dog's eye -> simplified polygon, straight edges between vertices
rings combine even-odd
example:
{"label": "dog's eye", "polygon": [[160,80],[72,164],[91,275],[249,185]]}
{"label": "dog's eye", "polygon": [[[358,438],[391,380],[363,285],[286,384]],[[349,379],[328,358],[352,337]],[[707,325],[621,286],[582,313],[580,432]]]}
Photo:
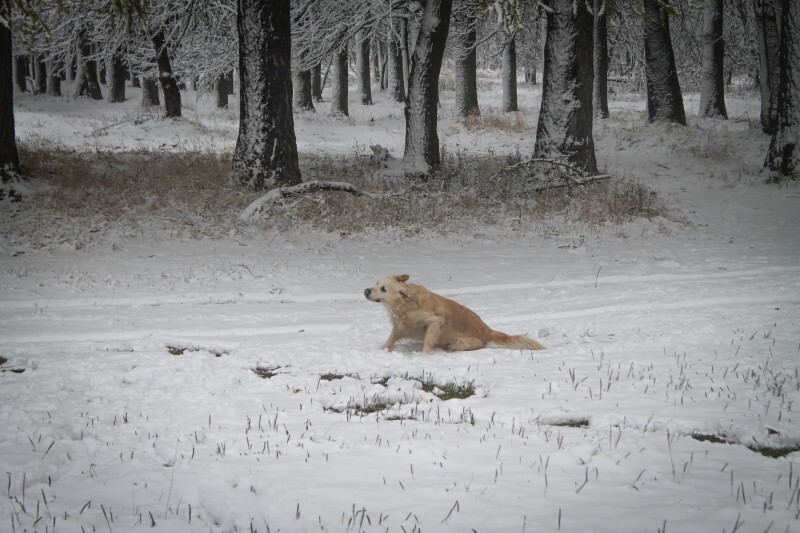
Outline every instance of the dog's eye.
{"label": "dog's eye", "polygon": [[383,286],[380,288],[381,292],[386,292],[386,290],[385,286]]}

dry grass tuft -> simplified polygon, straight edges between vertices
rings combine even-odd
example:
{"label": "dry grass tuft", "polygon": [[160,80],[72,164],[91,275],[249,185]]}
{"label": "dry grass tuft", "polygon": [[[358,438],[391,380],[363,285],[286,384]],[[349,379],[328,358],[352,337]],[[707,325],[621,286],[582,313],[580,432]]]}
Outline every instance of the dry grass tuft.
{"label": "dry grass tuft", "polygon": [[509,113],[499,114],[489,111],[479,115],[472,115],[464,119],[463,124],[468,130],[491,129],[499,130],[509,132],[521,132],[527,130],[527,125],[522,116],[518,113]]}

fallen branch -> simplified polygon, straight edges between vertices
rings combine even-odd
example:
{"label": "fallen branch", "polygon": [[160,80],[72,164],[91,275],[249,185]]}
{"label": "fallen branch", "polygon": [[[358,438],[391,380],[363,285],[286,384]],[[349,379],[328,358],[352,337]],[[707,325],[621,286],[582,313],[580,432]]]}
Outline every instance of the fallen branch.
{"label": "fallen branch", "polygon": [[607,180],[613,177],[610,175],[597,175],[595,176],[591,176],[576,178],[570,178],[560,183],[552,183],[546,182],[533,188],[525,189],[534,192],[541,192],[554,189],[577,186],[582,186],[594,182]]}
{"label": "fallen branch", "polygon": [[[544,164],[564,169],[569,172],[563,174],[563,183],[552,184],[548,182],[529,190],[537,192],[558,188],[577,186],[581,186],[593,182],[609,179],[613,176],[605,175],[585,176],[583,170],[571,164],[562,161],[544,158],[535,158],[511,165],[500,170],[490,179],[494,184],[498,183],[504,174],[519,169],[529,167],[539,164]],[[578,177],[573,177],[570,173],[571,173]]]}
{"label": "fallen branch", "polygon": [[349,183],[345,182],[321,181],[316,180],[301,183],[294,186],[278,188],[272,190],[255,200],[242,211],[239,216],[239,220],[244,221],[255,221],[264,213],[268,206],[286,198],[296,197],[323,191],[345,192],[357,196],[375,197],[375,195],[361,190]]}

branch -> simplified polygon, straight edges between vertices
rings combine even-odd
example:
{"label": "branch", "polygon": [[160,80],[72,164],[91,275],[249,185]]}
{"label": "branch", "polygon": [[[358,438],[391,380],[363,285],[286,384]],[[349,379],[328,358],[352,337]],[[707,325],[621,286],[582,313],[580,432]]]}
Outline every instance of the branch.
{"label": "branch", "polygon": [[[522,161],[504,168],[497,172],[490,180],[495,184],[499,182],[503,174],[518,169],[532,166],[536,164],[545,164],[566,169],[569,173],[564,175],[564,182],[560,184],[545,184],[531,190],[538,192],[556,188],[577,186],[581,186],[593,182],[609,179],[613,176],[607,175],[585,176],[581,169],[573,165],[561,161],[544,158],[533,158],[533,159]],[[574,174],[576,178],[569,174]]]}
{"label": "branch", "polygon": [[329,191],[346,192],[355,196],[377,197],[376,195],[359,189],[349,183],[344,182],[322,181],[314,180],[289,187],[277,188],[272,190],[255,200],[242,211],[239,216],[239,221],[248,221],[252,222],[258,219],[266,210],[270,205],[286,198],[305,195],[321,191]]}

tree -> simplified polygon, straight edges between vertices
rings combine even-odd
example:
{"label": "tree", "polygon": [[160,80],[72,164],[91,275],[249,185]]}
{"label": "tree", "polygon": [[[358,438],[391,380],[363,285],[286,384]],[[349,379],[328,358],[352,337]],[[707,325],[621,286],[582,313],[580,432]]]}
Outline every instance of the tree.
{"label": "tree", "polygon": [[469,2],[460,3],[453,14],[454,26],[457,33],[453,40],[456,49],[455,56],[455,111],[457,116],[464,118],[470,116],[479,116],[480,112],[477,94],[477,74],[476,33],[477,18],[473,12],[478,7]]}
{"label": "tree", "polygon": [[362,105],[372,105],[371,83],[370,74],[370,44],[369,37],[365,32],[361,31],[357,33],[356,42],[356,67],[358,92]]}
{"label": "tree", "polygon": [[343,44],[341,49],[335,51],[331,68],[331,97],[330,114],[340,116],[349,116],[348,97],[348,52],[346,44]]}
{"label": "tree", "polygon": [[158,83],[156,79],[148,76],[149,77],[142,77],[141,81],[142,91],[142,98],[141,103],[142,107],[159,106],[160,104],[160,98],[159,94]]}
{"label": "tree", "polygon": [[160,26],[153,34],[151,38],[156,54],[156,61],[158,68],[158,78],[164,97],[165,118],[181,117],[181,96],[177,81],[173,74],[164,32],[164,28]]}
{"label": "tree", "polygon": [[3,184],[17,180],[20,170],[18,153],[15,138],[15,131],[13,105],[13,68],[12,37],[11,30],[7,23],[10,19],[8,5],[4,2],[0,6],[0,16],[3,20],[0,24],[0,174]]}
{"label": "tree", "polygon": [[120,51],[116,51],[108,57],[106,64],[106,69],[108,73],[108,92],[107,99],[109,103],[119,103],[124,102],[126,98],[125,77],[127,70],[122,58]]}
{"label": "tree", "polygon": [[501,74],[503,86],[503,92],[502,111],[507,112],[518,111],[517,90],[516,41],[515,36],[510,36],[503,47],[502,56],[502,72]]}
{"label": "tree", "polygon": [[781,0],[754,0],[755,21],[759,55],[759,81],[761,96],[761,119],[762,129],[765,133],[774,134],[778,128],[777,110],[780,81],[780,57],[781,15],[782,7]]}
{"label": "tree", "polygon": [[586,2],[574,2],[570,0],[549,0],[546,8],[547,26],[544,55],[544,69],[542,79],[543,92],[533,157],[542,158],[563,159],[587,173],[596,174],[597,169],[592,132],[593,120],[592,105],[593,71],[592,61],[593,51],[593,19]]}
{"label": "tree", "polygon": [[595,116],[599,118],[609,118],[607,82],[609,64],[607,27],[609,4],[612,0],[593,0],[594,22],[593,36],[594,56],[593,60],[594,68],[593,105]]}
{"label": "tree", "polygon": [[647,89],[647,100],[648,122],[663,120],[686,125],[686,119],[669,28],[669,16],[670,8],[668,0],[643,0],[644,6],[643,28],[645,51],[645,69]]}
{"label": "tree", "polygon": [[705,117],[727,119],[724,94],[724,70],[723,66],[724,54],[723,27],[723,0],[705,0],[703,11],[704,16],[703,37],[702,81],[701,88],[700,110],[699,115]]}
{"label": "tree", "polygon": [[48,60],[48,64],[47,73],[48,71],[46,93],[51,96],[61,96],[61,77],[55,60]]}
{"label": "tree", "polygon": [[777,115],[778,127],[771,140],[767,158],[767,165],[772,170],[794,178],[800,177],[800,3],[795,0],[783,0],[781,20],[780,52],[779,59],[781,65]]}
{"label": "tree", "polygon": [[438,81],[449,28],[452,0],[427,0],[424,5],[424,10],[411,65],[408,86],[408,96],[405,108],[406,130],[403,162],[406,175],[426,178],[440,163],[439,141],[437,127]]}
{"label": "tree", "polygon": [[307,111],[314,111],[314,107],[312,93],[312,70],[297,70],[294,74],[293,86],[294,92],[294,107],[300,110]]}
{"label": "tree", "polygon": [[77,49],[76,58],[77,70],[73,92],[74,97],[83,96],[88,96],[92,99],[99,100],[103,98],[98,79],[97,70],[97,64],[93,54],[91,44],[88,37],[88,30],[84,27],[79,30],[77,38]]}
{"label": "tree", "polygon": [[237,28],[239,40],[240,112],[239,132],[233,158],[233,178],[259,191],[274,186],[294,185],[300,183],[301,179],[292,111],[290,0],[272,0],[265,2],[258,0],[237,0]]}
{"label": "tree", "polygon": [[393,17],[391,21],[387,46],[388,64],[387,68],[388,72],[388,90],[395,102],[405,102],[405,86],[404,69],[402,47],[403,40],[400,36],[401,27],[405,29],[405,25],[401,25],[397,17]]}

